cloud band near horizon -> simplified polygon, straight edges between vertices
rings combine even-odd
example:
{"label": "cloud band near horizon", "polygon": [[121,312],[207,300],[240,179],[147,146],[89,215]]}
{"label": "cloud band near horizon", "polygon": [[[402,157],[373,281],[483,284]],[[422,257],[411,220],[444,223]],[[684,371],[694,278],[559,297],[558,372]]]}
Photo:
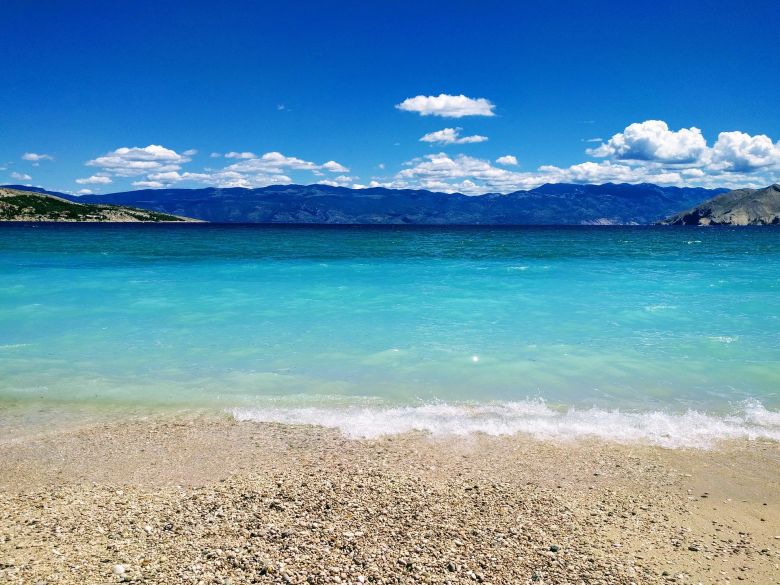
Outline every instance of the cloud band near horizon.
{"label": "cloud band near horizon", "polygon": [[[249,151],[211,152],[209,164],[194,168],[198,150],[188,149],[180,152],[159,144],[119,148],[89,160],[85,164],[93,172],[74,181],[79,185],[90,185],[82,193],[126,179],[135,188],[157,188],[192,185],[250,188],[297,182],[318,183],[356,188],[379,187],[428,190],[475,195],[490,192],[504,193],[533,188],[546,183],[597,183],[614,182],[730,188],[763,186],[780,180],[780,143],[763,134],[752,135],[741,131],[721,131],[711,146],[700,129],[694,126],[673,130],[663,120],[647,120],[630,124],[606,140],[588,140],[593,146],[585,150],[588,160],[567,166],[544,164],[532,170],[521,170],[517,155],[500,153],[494,160],[461,153],[438,152],[418,155],[404,163],[393,173],[362,178],[351,173],[347,165],[332,159],[319,163],[276,151],[259,154]],[[441,94],[437,96],[420,95],[404,100],[395,106],[398,110],[426,116],[461,118],[469,116],[495,117],[495,106],[489,99]],[[418,141],[444,149],[487,143],[487,135],[464,133],[462,127],[447,127],[424,134]],[[56,165],[53,155],[25,152],[20,159],[36,167],[42,160]],[[33,180],[29,173],[15,170],[9,175],[16,180]],[[386,164],[380,163],[375,166],[385,172]]]}

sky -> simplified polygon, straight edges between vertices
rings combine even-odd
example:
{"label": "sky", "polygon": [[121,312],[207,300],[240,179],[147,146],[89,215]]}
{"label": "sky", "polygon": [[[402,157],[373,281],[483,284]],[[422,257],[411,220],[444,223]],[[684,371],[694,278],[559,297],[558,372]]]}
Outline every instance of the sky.
{"label": "sky", "polygon": [[70,193],[104,193],[146,188],[249,187],[291,183],[416,188],[471,194],[529,189],[548,182],[602,183],[620,182],[717,187],[763,186],[780,181],[780,51],[771,31],[780,20],[780,4],[776,0],[619,2],[368,1],[226,2],[4,0],[0,8],[0,183],[33,185]]}

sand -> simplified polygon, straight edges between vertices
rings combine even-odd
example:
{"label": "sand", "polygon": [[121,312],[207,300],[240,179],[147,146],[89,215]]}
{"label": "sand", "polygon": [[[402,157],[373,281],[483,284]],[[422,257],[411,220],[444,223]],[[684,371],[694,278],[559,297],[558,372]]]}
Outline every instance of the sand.
{"label": "sand", "polygon": [[235,422],[226,416],[191,414],[94,420],[25,432],[11,423],[0,428],[0,582],[5,583],[461,583],[780,583],[780,444],[768,442],[731,441],[711,450],[673,450],[590,441],[562,442],[532,440],[526,437],[433,437],[415,433],[372,440],[348,440],[334,430],[305,426]]}

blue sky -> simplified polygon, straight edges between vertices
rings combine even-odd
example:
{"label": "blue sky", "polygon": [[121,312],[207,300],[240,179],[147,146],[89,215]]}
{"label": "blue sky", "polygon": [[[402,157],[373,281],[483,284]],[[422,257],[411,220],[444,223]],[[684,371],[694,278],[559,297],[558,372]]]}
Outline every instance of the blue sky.
{"label": "blue sky", "polygon": [[780,180],[780,54],[771,32],[780,18],[780,3],[770,1],[732,2],[336,2],[90,2],[6,0],[0,10],[0,182],[30,184],[67,192],[108,192],[148,187],[251,186],[290,182],[418,187],[475,194],[490,191],[507,192],[548,182],[643,182],[714,186],[759,186]]}

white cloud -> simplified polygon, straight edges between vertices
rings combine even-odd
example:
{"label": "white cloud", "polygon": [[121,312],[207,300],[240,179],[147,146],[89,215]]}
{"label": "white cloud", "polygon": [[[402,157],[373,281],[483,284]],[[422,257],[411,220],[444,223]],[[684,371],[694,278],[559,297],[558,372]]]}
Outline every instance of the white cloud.
{"label": "white cloud", "polygon": [[332,179],[320,180],[316,183],[319,184],[337,187],[348,187],[354,182],[357,177],[347,176],[338,176]]}
{"label": "white cloud", "polygon": [[112,179],[108,176],[102,175],[92,175],[92,176],[85,178],[76,179],[75,182],[79,184],[108,184],[112,183]]}
{"label": "white cloud", "polygon": [[52,156],[48,154],[43,154],[27,152],[23,154],[21,158],[26,161],[28,161],[36,163],[44,160],[48,160],[50,161],[54,160]]}
{"label": "white cloud", "polygon": [[444,129],[426,134],[418,140],[422,142],[433,143],[444,145],[456,144],[479,143],[489,140],[487,136],[474,135],[461,137],[460,132],[461,128],[444,128]]}
{"label": "white cloud", "polygon": [[[160,145],[150,145],[146,147],[122,147],[87,162],[87,166],[100,167],[100,172],[89,177],[76,180],[80,184],[108,184],[118,177],[138,177],[133,186],[147,188],[159,188],[187,181],[223,187],[259,187],[274,184],[289,184],[294,182],[290,175],[290,171],[307,171],[316,176],[322,176],[324,171],[341,175],[335,180],[344,184],[348,168],[333,159],[321,164],[273,151],[260,155],[250,152],[230,151],[223,156],[233,161],[223,168],[207,168],[200,172],[182,171],[183,165],[190,162],[197,151],[193,149],[179,153]],[[210,158],[217,159],[224,155],[215,152],[210,154]]]}
{"label": "white cloud", "polygon": [[[625,139],[613,139],[606,147],[613,150],[609,160],[583,162],[566,167],[543,165],[531,172],[521,172],[495,166],[489,161],[463,155],[452,157],[442,152],[414,159],[404,164],[406,168],[376,184],[390,188],[415,188],[470,194],[500,192],[504,193],[537,187],[545,183],[649,183],[668,185],[737,188],[742,187],[758,187],[780,181],[780,144],[763,135],[753,136],[738,132],[722,133],[713,147],[709,148],[697,129],[674,132],[664,131],[665,125],[641,123],[629,126],[632,130],[618,134]],[[495,160],[498,165],[513,165],[517,163],[516,157],[506,155]],[[648,133],[650,138],[637,136],[649,127],[660,131]]]}
{"label": "white cloud", "polygon": [[438,96],[426,96],[420,95],[406,99],[395,107],[403,111],[416,112],[423,116],[431,115],[445,117],[458,118],[466,116],[495,116],[493,110],[495,106],[485,98],[470,98],[463,95],[450,95],[442,93]]}
{"label": "white cloud", "polygon": [[681,129],[677,131],[670,130],[666,122],[659,120],[648,120],[640,123],[634,123],[625,128],[623,132],[616,134],[605,143],[587,151],[591,156],[613,158],[621,160],[652,161],[664,163],[692,163],[700,159],[707,149],[706,142],[700,130],[695,127]]}
{"label": "white cloud", "polygon": [[253,174],[263,173],[268,174],[276,174],[281,172],[285,169],[304,170],[316,170],[320,167],[314,163],[294,157],[288,157],[278,152],[268,152],[259,157],[248,158],[240,156],[241,160],[226,167],[227,170]]}
{"label": "white cloud", "polygon": [[712,149],[712,166],[721,170],[739,172],[748,172],[767,167],[780,167],[780,142],[774,143],[767,135],[757,135],[753,136],[739,131],[720,132],[717,140]]}
{"label": "white cloud", "polygon": [[150,145],[146,147],[119,148],[105,155],[89,161],[85,164],[102,168],[105,172],[124,177],[131,177],[153,172],[172,171],[181,169],[181,165],[191,160],[190,155],[172,150],[159,145]]}
{"label": "white cloud", "polygon": [[290,184],[294,182],[290,176],[283,174],[268,174],[260,172],[249,173],[236,171],[227,169],[222,170],[211,173],[208,183],[223,188],[241,187],[246,188],[254,188],[277,184]]}
{"label": "white cloud", "polygon": [[232,151],[225,154],[225,158],[232,159],[252,159],[257,158],[257,155],[251,152],[234,152]]}
{"label": "white cloud", "polygon": [[323,164],[322,168],[328,171],[335,173],[348,173],[349,169],[333,160],[330,160]]}
{"label": "white cloud", "polygon": [[208,183],[211,179],[212,175],[208,173],[199,173],[185,172],[181,173],[177,171],[164,171],[166,172],[151,173],[146,176],[147,180],[154,182],[160,182],[166,186],[175,183],[186,181],[203,182]]}
{"label": "white cloud", "polygon": [[84,188],[77,191],[77,194],[82,195],[86,195],[93,194],[93,191],[90,189]]}
{"label": "white cloud", "polygon": [[[780,181],[780,145],[765,135],[751,135],[738,131],[721,133],[711,148],[700,131],[694,127],[671,131],[664,121],[650,120],[630,125],[603,144],[585,152],[605,160],[588,160],[567,166],[543,165],[534,170],[520,172],[515,155],[503,155],[493,161],[464,155],[452,156],[439,152],[410,160],[394,175],[371,178],[367,186],[351,175],[347,167],[334,160],[319,163],[273,151],[260,155],[249,152],[227,152],[223,168],[206,168],[198,172],[184,171],[182,166],[189,161],[190,151],[179,153],[155,144],[144,148],[122,148],[89,162],[89,166],[101,166],[100,172],[76,182],[83,184],[105,184],[119,177],[135,177],[134,187],[159,188],[184,182],[227,187],[261,187],[274,184],[313,183],[354,187],[415,188],[471,194],[494,192],[504,193],[537,187],[545,183],[601,183],[610,182],[670,184],[684,186],[727,187],[756,187]],[[430,134],[426,142],[461,143],[471,137],[461,137],[459,128],[447,128]]]}
{"label": "white cloud", "polygon": [[555,183],[605,183],[609,182],[622,183],[632,183],[651,182],[657,184],[671,184],[678,183],[682,180],[679,173],[666,171],[661,167],[635,166],[607,161],[597,162],[588,161],[563,168],[551,165],[544,165],[539,168],[539,177],[544,177],[544,182]]}
{"label": "white cloud", "polygon": [[418,158],[406,163],[407,168],[397,173],[391,183],[383,185],[404,188],[419,188],[449,192],[459,191],[465,193],[474,194],[492,191],[505,192],[538,185],[538,180],[530,175],[495,167],[489,161],[463,155],[452,157],[444,153],[437,153]]}
{"label": "white cloud", "polygon": [[335,161],[331,160],[321,165],[295,157],[287,156],[275,151],[266,153],[261,156],[252,158],[244,158],[220,170],[211,172],[211,178],[224,186],[232,186],[255,187],[273,184],[288,184],[293,182],[288,173],[292,171],[309,171],[316,175],[321,175],[322,170],[338,173],[347,173],[350,169]]}
{"label": "white cloud", "polygon": [[550,165],[543,166],[533,172],[519,172],[493,166],[490,161],[462,155],[451,157],[444,152],[415,159],[406,163],[407,168],[399,172],[390,180],[377,184],[392,188],[418,188],[446,192],[457,192],[474,195],[489,192],[499,192],[503,193],[534,188],[546,183],[596,183],[615,182],[673,184],[685,181],[679,173],[670,172],[658,165],[650,166],[646,165],[634,166],[625,163],[608,161],[594,162],[590,161],[563,168]]}
{"label": "white cloud", "polygon": [[27,181],[32,180],[32,178],[29,174],[17,172],[12,172],[10,175],[11,178],[16,180],[23,181]]}

